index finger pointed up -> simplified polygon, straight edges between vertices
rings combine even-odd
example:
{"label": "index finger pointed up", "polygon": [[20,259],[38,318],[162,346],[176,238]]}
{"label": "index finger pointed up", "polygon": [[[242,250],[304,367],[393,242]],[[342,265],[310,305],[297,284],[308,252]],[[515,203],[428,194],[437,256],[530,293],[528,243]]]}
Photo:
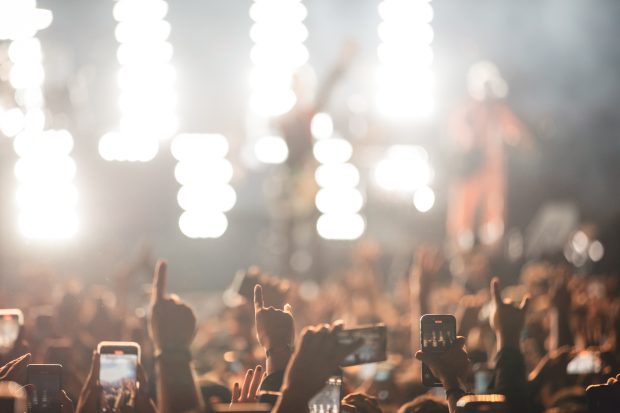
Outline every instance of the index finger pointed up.
{"label": "index finger pointed up", "polygon": [[256,284],[254,290],[254,304],[255,312],[257,312],[262,309],[264,308],[263,294],[262,287],[260,284]]}
{"label": "index finger pointed up", "polygon": [[152,291],[152,301],[155,302],[163,300],[165,297],[166,292],[167,274],[167,262],[163,260],[159,260],[156,265],[154,275]]}
{"label": "index finger pointed up", "polygon": [[500,290],[499,279],[496,277],[494,277],[491,282],[491,295],[495,304],[499,305],[503,303]]}

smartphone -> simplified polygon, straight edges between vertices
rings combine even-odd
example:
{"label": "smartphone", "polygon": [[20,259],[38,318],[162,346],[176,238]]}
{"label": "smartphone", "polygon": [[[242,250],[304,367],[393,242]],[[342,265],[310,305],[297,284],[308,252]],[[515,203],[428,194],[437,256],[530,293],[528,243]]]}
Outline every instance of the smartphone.
{"label": "smartphone", "polygon": [[308,403],[309,409],[309,413],[340,413],[340,404],[342,396],[342,376],[331,376],[328,380],[322,390],[313,397]]}
{"label": "smartphone", "polygon": [[466,395],[458,399],[456,411],[458,413],[508,413],[508,408],[507,408],[504,395],[499,394],[490,394],[486,395]]}
{"label": "smartphone", "polygon": [[566,370],[567,374],[575,375],[592,374],[600,373],[602,368],[602,361],[599,352],[584,350],[578,353],[567,365]]}
{"label": "smartphone", "polygon": [[132,342],[114,342],[104,341],[99,344],[97,350],[100,355],[100,372],[99,379],[102,390],[101,406],[100,411],[105,413],[114,411],[116,400],[124,395],[128,396],[137,388],[137,365],[140,359],[140,347],[138,343]]}
{"label": "smartphone", "polygon": [[20,329],[23,324],[23,314],[21,310],[17,309],[0,309],[0,354],[6,354],[13,348],[19,336]]}
{"label": "smartphone", "polygon": [[383,361],[387,359],[387,327],[383,324],[376,324],[378,325],[367,326],[344,330],[338,333],[338,340],[340,344],[347,345],[351,344],[360,339],[362,340],[361,346],[347,356],[341,364],[343,367]]}
{"label": "smartphone", "polygon": [[28,399],[28,413],[60,413],[60,392],[62,385],[62,366],[58,364],[30,364],[27,368],[27,382],[33,387]]}
{"label": "smartphone", "polygon": [[[423,352],[438,353],[444,352],[456,340],[456,321],[454,316],[446,314],[424,314],[420,320],[420,328],[421,348]],[[422,380],[424,385],[430,387],[440,387],[442,384],[432,373],[426,364],[422,362]]]}

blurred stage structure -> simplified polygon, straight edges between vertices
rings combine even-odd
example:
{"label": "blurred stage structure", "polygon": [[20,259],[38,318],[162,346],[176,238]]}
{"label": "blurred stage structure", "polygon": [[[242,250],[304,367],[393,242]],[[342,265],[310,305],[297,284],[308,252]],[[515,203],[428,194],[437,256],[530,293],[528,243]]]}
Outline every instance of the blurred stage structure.
{"label": "blurred stage structure", "polygon": [[[504,82],[492,85],[494,97],[513,112],[533,143],[527,151],[502,147],[502,180],[506,180],[500,230],[489,245],[497,251],[506,250],[525,230],[544,201],[568,201],[580,220],[601,225],[618,215],[618,191],[607,191],[619,172],[618,142],[612,138],[619,117],[611,110],[619,101],[620,58],[612,43],[619,30],[608,18],[619,6],[610,0],[591,8],[579,2],[561,3],[549,0],[536,5],[476,0],[466,6],[457,1],[397,0],[330,1],[272,0],[169,3],[163,0],[122,0],[87,3],[10,0],[0,2],[0,181],[5,195],[0,205],[0,256],[4,272],[18,271],[22,262],[41,260],[79,271],[100,267],[105,258],[128,259],[136,245],[151,244],[155,254],[169,256],[188,277],[178,281],[187,286],[221,285],[240,265],[258,262],[273,271],[320,277],[337,267],[359,240],[374,239],[393,255],[408,255],[412,246],[424,240],[441,243],[456,236],[446,231],[447,206],[464,159],[476,166],[476,154],[456,149],[449,122],[459,105],[481,98],[466,80],[471,65],[485,60],[479,79],[500,67]],[[69,256],[78,253],[86,262],[69,264]],[[566,233],[564,243],[574,238],[575,224]],[[474,244],[454,242],[458,249]],[[536,247],[520,253],[536,254]]]}

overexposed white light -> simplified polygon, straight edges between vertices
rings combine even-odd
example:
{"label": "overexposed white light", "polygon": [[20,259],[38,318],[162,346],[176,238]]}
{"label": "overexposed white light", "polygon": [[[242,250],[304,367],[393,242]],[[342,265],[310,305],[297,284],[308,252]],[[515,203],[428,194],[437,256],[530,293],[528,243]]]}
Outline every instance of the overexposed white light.
{"label": "overexposed white light", "polygon": [[12,108],[0,113],[0,131],[8,137],[14,137],[24,128],[25,124],[24,113],[18,108]]}
{"label": "overexposed white light", "polygon": [[316,195],[315,203],[319,211],[325,214],[351,214],[359,212],[363,208],[364,200],[362,194],[356,188],[349,188],[345,189],[341,188],[321,188]]}
{"label": "overexposed white light", "polygon": [[202,185],[184,186],[180,188],[177,196],[177,200],[180,207],[187,211],[192,210],[196,210],[208,212],[226,212],[233,208],[237,200],[235,190],[229,185],[214,185],[210,187]]}
{"label": "overexposed white light", "polygon": [[197,186],[203,185],[208,188],[214,185],[223,185],[229,183],[233,176],[233,169],[232,164],[227,160],[223,158],[219,159],[211,159],[204,161],[182,162],[178,162],[174,171],[176,180],[182,185]]}
{"label": "overexposed white light", "polygon": [[413,198],[413,202],[416,209],[420,212],[424,213],[429,211],[434,206],[435,200],[435,196],[434,191],[429,187],[425,186],[416,190]]}
{"label": "overexposed white light", "polygon": [[38,211],[25,211],[20,213],[18,217],[18,225],[21,232],[26,238],[43,240],[66,239],[71,237],[76,234],[79,224],[77,215],[73,212],[69,212],[58,216],[57,211],[50,211],[53,213],[48,213],[44,210]]}
{"label": "overexposed white light", "polygon": [[283,163],[287,160],[289,151],[286,142],[282,137],[276,136],[266,136],[258,139],[254,146],[254,152],[256,157],[260,162],[268,164],[279,164]]}
{"label": "overexposed white light", "polygon": [[358,169],[353,164],[347,163],[338,163],[334,164],[324,164],[319,166],[315,172],[315,180],[320,187],[341,188],[351,188],[356,187],[359,183],[360,177]]}
{"label": "overexposed white light", "polygon": [[250,52],[250,59],[253,65],[250,75],[250,83],[251,91],[249,106],[253,113],[265,118],[280,116],[290,111],[297,102],[297,97],[291,87],[292,75],[309,60],[309,52],[303,43],[308,36],[308,31],[303,22],[307,14],[306,8],[300,1],[264,0],[255,0],[249,10],[250,17],[254,21],[249,34],[254,44]]}
{"label": "overexposed white light", "polygon": [[592,242],[588,250],[588,255],[590,259],[594,262],[598,262],[599,261],[603,258],[605,251],[603,245],[600,241],[596,240],[597,241]]}
{"label": "overexposed white light", "polygon": [[225,157],[229,149],[228,141],[223,135],[219,134],[184,133],[176,136],[171,143],[171,151],[176,160],[183,161],[198,159],[206,159],[221,158]]}
{"label": "overexposed white light", "polygon": [[579,253],[584,253],[587,249],[590,241],[587,235],[582,231],[577,231],[573,236],[571,243],[574,250]]}
{"label": "overexposed white light", "polygon": [[380,64],[377,71],[377,89],[375,100],[378,112],[386,118],[400,120],[427,117],[434,111],[434,81],[431,69],[433,54],[431,45],[434,35],[433,29],[429,23],[433,17],[433,9],[427,1],[383,0],[379,6],[379,14],[382,20],[377,29],[378,36],[381,41],[377,51]]}
{"label": "overexposed white light", "polygon": [[14,39],[9,46],[8,53],[9,59],[14,63],[29,64],[40,64],[42,60],[42,54],[40,42],[37,38],[32,37],[28,38]]}
{"label": "overexposed white light", "polygon": [[272,90],[271,93],[267,92],[260,93],[256,92],[251,95],[250,100],[250,106],[255,113],[261,116],[268,117],[273,117],[282,115],[290,111],[297,101],[297,97],[293,91],[289,89],[280,89],[278,90]]}
{"label": "overexposed white light", "polygon": [[121,22],[129,21],[136,22],[145,22],[164,19],[168,11],[168,4],[162,0],[118,0],[113,9],[113,15],[116,21]]}
{"label": "overexposed white light", "polygon": [[362,216],[358,214],[324,214],[319,217],[317,221],[317,232],[322,238],[332,240],[353,240],[358,238],[364,233],[366,225]]}
{"label": "overexposed white light", "polygon": [[224,234],[228,226],[228,221],[226,217],[223,213],[215,213],[196,211],[184,211],[179,218],[179,228],[184,235],[190,238],[219,238]]}
{"label": "overexposed white light", "polygon": [[414,191],[422,186],[426,185],[430,182],[432,174],[429,163],[420,160],[416,161],[405,161],[394,159],[382,159],[376,166],[374,170],[374,179],[381,188],[390,191],[397,190],[395,191],[409,192]]}
{"label": "overexposed white light", "polygon": [[345,163],[351,158],[353,151],[351,144],[347,140],[340,138],[331,138],[320,140],[314,143],[313,152],[315,159],[322,164]]}
{"label": "overexposed white light", "polygon": [[311,121],[311,130],[312,136],[316,139],[325,139],[330,137],[333,135],[334,129],[333,121],[330,115],[323,112],[319,112],[314,115]]}

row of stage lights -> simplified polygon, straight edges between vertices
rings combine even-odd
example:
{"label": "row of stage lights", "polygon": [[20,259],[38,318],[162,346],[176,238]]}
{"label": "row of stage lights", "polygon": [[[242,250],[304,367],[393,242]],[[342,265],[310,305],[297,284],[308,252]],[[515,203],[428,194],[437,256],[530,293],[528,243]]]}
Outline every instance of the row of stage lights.
{"label": "row of stage lights", "polygon": [[19,228],[26,237],[36,239],[57,239],[71,237],[78,230],[78,219],[76,208],[78,195],[73,180],[76,173],[76,165],[70,155],[73,147],[73,138],[67,130],[46,130],[45,103],[42,91],[45,75],[42,59],[43,55],[40,43],[36,36],[38,31],[46,28],[51,24],[53,17],[51,11],[37,8],[36,0],[6,0],[0,3],[0,40],[11,40],[8,50],[8,56],[11,62],[9,81],[15,92],[16,107],[0,111],[0,128],[4,134],[14,138],[13,145],[18,158],[14,170],[18,184],[16,194]]}
{"label": "row of stage lights", "polygon": [[[44,79],[40,44],[34,35],[51,23],[51,12],[36,8],[35,0],[8,0],[0,3],[0,39],[11,39],[10,57],[13,64],[10,81],[16,92],[16,100],[21,107],[0,111],[0,129],[7,136],[15,137],[15,149],[20,158],[14,169],[20,185],[18,189],[19,221],[23,234],[34,238],[60,238],[72,235],[77,229],[77,192],[72,183],[76,168],[70,155],[74,140],[67,131],[46,131],[41,87]],[[112,12],[117,23],[115,36],[119,44],[117,56],[120,66],[118,75],[120,122],[118,129],[101,136],[98,153],[107,161],[150,161],[157,155],[161,142],[175,136],[178,126],[176,110],[176,72],[171,63],[173,48],[168,40],[171,28],[166,19],[168,4],[163,0],[116,0]],[[304,43],[309,33],[303,22],[308,12],[300,0],[254,0],[249,11],[253,24],[249,34],[254,44],[251,53],[249,134],[255,159],[264,164],[282,164],[290,154],[285,140],[272,129],[272,119],[289,111],[299,99],[292,87],[294,74],[307,62],[309,55]],[[377,29],[381,42],[377,51],[380,65],[377,74],[377,109],[384,115],[397,118],[428,115],[432,109],[432,29],[430,23],[433,12],[427,0],[382,0],[378,10],[382,21]],[[232,165],[225,159],[229,142],[220,134],[179,134],[172,140],[171,151],[178,161],[174,174],[181,187],[176,198],[182,210],[178,225],[183,234],[191,238],[217,238],[227,230],[228,222],[225,213],[235,205],[236,195],[230,183],[233,173]],[[312,120],[313,152],[319,164],[314,177],[320,188],[314,201],[321,214],[317,222],[317,232],[325,239],[357,239],[364,233],[366,224],[361,212],[366,199],[359,190],[360,172],[351,162],[352,145],[335,132],[330,114],[317,113]],[[374,181],[384,190],[412,193],[414,206],[423,213],[433,208],[435,197],[429,185],[432,173],[426,152],[420,147],[396,146],[389,149],[373,171]]]}

